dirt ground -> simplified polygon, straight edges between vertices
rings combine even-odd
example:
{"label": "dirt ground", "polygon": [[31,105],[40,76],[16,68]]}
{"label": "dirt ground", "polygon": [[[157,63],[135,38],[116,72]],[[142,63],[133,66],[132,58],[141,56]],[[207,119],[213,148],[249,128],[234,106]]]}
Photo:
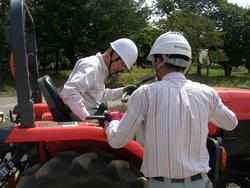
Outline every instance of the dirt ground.
{"label": "dirt ground", "polygon": [[2,112],[6,115],[9,114],[9,110],[12,110],[13,108],[17,103],[17,98],[15,97],[1,97],[0,95],[0,112]]}
{"label": "dirt ground", "polygon": [[250,180],[248,178],[236,173],[234,173],[231,171],[226,169],[220,177],[219,182],[218,182],[216,187],[214,188],[250,188]]}

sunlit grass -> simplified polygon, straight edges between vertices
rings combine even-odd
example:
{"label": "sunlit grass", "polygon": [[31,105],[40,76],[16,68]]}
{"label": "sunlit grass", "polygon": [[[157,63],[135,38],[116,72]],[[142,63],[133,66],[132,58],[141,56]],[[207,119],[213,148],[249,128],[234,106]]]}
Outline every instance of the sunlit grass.
{"label": "sunlit grass", "polygon": [[[250,75],[247,70],[247,69],[242,66],[236,69],[233,69],[231,77],[225,77],[224,72],[220,67],[215,65],[209,68],[209,75],[206,80],[206,67],[202,67],[202,77],[197,77],[197,67],[194,65],[192,65],[191,69],[187,76],[191,80],[200,82],[205,83],[213,87],[233,87],[246,88],[250,88]],[[136,84],[145,78],[153,76],[153,71],[151,67],[143,68],[135,66],[130,72],[126,70],[119,74],[114,77],[108,78],[105,83],[107,87],[112,88],[120,87],[124,86],[128,84]],[[62,70],[56,75],[51,71],[47,71],[44,73],[40,73],[40,77],[46,74],[50,76],[55,86],[59,89],[61,89],[71,72],[71,70]],[[0,96],[15,96],[15,85],[14,81],[10,79],[11,80],[5,80],[1,82],[0,87]]]}
{"label": "sunlit grass", "polygon": [[216,87],[231,87],[246,88],[250,88],[250,76],[248,73],[247,69],[243,67],[239,67],[238,69],[233,69],[232,73],[230,77],[225,77],[224,72],[222,69],[217,66],[211,67],[209,69],[209,74],[208,79],[206,79],[206,70],[205,66],[202,70],[202,76],[200,79],[197,75],[196,72],[196,66],[193,66],[191,70],[191,74],[188,75],[188,76],[191,80],[198,81],[204,83],[206,83],[211,86]]}
{"label": "sunlit grass", "polygon": [[107,87],[113,88],[117,87],[121,87],[127,85],[127,84],[131,84],[135,85],[142,80],[151,76],[153,76],[153,70],[150,68],[146,68],[136,67],[137,66],[133,67],[131,71],[125,71],[112,78],[107,79],[106,83]]}

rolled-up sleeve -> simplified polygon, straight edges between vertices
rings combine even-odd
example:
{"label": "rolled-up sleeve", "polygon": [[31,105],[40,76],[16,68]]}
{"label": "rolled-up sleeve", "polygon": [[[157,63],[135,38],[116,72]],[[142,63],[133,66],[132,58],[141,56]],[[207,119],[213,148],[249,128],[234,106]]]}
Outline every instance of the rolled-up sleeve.
{"label": "rolled-up sleeve", "polygon": [[234,112],[229,109],[228,108],[228,107],[223,104],[220,98],[216,92],[214,92],[213,99],[213,104],[214,108],[212,108],[210,120],[212,122],[216,125],[226,130],[232,130],[237,127],[238,122],[237,118]]}
{"label": "rolled-up sleeve", "polygon": [[123,93],[123,88],[118,88],[112,89],[106,88],[104,91],[103,97],[102,98],[102,102],[104,102],[116,100],[122,97]]}
{"label": "rolled-up sleeve", "polygon": [[139,127],[143,125],[144,117],[143,113],[141,109],[145,109],[141,106],[143,105],[141,94],[142,93],[137,91],[132,94],[129,100],[128,104],[128,108],[126,112],[120,122],[116,120],[115,121],[111,121],[109,125],[106,130],[106,132],[110,146],[114,148],[120,148],[127,144],[129,141],[133,139]]}
{"label": "rolled-up sleeve", "polygon": [[85,90],[88,90],[90,83],[93,79],[94,78],[91,78],[93,70],[93,68],[89,67],[85,67],[83,68],[79,68],[79,70],[73,70],[72,74],[64,85],[63,90],[62,88],[61,95],[63,100],[65,104],[67,104],[73,113],[78,116],[81,120],[85,120],[86,116],[90,115],[89,114],[84,104],[84,99],[81,95],[87,91]]}

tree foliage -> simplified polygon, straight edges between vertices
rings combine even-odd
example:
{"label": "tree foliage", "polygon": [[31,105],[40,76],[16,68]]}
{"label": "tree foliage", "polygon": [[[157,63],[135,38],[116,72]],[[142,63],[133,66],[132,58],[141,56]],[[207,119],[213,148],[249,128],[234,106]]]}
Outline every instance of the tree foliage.
{"label": "tree foliage", "polygon": [[218,7],[217,6],[216,0],[157,0],[155,4],[156,7],[158,11],[156,12],[159,14],[163,16],[169,17],[178,16],[182,17],[187,16],[191,14],[196,15],[208,16],[212,14],[217,11]]}
{"label": "tree foliage", "polygon": [[104,50],[108,47],[110,42],[122,37],[133,38],[137,30],[144,27],[148,24],[146,21],[150,13],[148,8],[142,6],[143,1],[123,0],[73,0],[69,1],[65,0],[58,0],[54,1],[46,0],[29,0],[29,4],[32,8],[32,12],[34,16],[39,49],[39,57],[43,66],[51,65],[52,62],[55,62],[57,66],[60,60],[61,66],[66,67],[67,60],[73,66],[77,59],[83,56],[92,55],[98,51]]}
{"label": "tree foliage", "polygon": [[243,26],[241,27],[242,29],[242,46],[243,56],[245,60],[245,66],[248,70],[248,73],[250,73],[250,53],[249,49],[250,43],[250,8],[246,14],[245,14],[244,18],[244,22],[245,22]]}
{"label": "tree foliage", "polygon": [[206,48],[215,51],[221,47],[223,46],[223,39],[222,41],[223,32],[220,32],[216,30],[216,25],[215,21],[203,16],[191,15],[189,16],[184,18],[180,17],[173,17],[165,20],[161,20],[157,25],[159,29],[163,32],[168,31],[178,31],[184,33],[184,34],[187,38],[193,50],[193,54],[196,55],[196,51],[201,48]]}
{"label": "tree foliage", "polygon": [[8,24],[8,0],[0,0],[0,73],[1,71],[0,78],[0,83],[5,79],[9,77],[9,66],[8,61],[9,53],[6,42],[5,37],[5,26],[9,25]]}
{"label": "tree foliage", "polygon": [[[56,73],[62,68],[72,68],[79,58],[95,54],[99,51],[104,51],[113,40],[124,37],[130,38],[135,41],[139,51],[139,56],[138,60],[139,64],[144,64],[153,43],[160,34],[170,30],[183,32],[188,39],[193,49],[193,61],[196,62],[196,57],[197,49],[206,48],[210,50],[213,63],[217,63],[222,66],[226,75],[230,75],[233,67],[237,67],[244,64],[250,73],[250,10],[227,2],[227,0],[155,0],[152,8],[144,5],[145,0],[73,0],[69,1],[65,0],[25,0],[29,7],[34,18],[36,30],[38,51],[38,59],[40,63],[40,68],[47,69],[53,67]],[[4,40],[4,26],[8,25],[8,0],[0,0],[0,6],[1,10],[0,15],[0,66],[3,77],[9,68],[7,63],[8,59],[8,49]],[[147,23],[152,14],[151,9],[158,15],[156,20],[152,23]]]}
{"label": "tree foliage", "polygon": [[237,67],[244,64],[244,59],[243,61],[244,54],[242,46],[243,46],[243,39],[245,24],[245,19],[246,9],[243,8],[233,4],[227,3],[228,2],[221,0],[223,1],[218,1],[218,10],[212,17],[216,19],[217,20],[218,30],[225,32],[224,39],[224,46],[223,48],[228,58],[228,61],[220,63],[219,61],[219,64],[221,64],[224,70],[226,76],[232,75],[231,74],[231,72],[233,67]]}
{"label": "tree foliage", "polygon": [[178,30],[182,31],[187,35],[194,50],[205,47],[211,49],[212,49],[212,55],[214,62],[220,64],[224,70],[226,76],[230,76],[233,67],[237,67],[244,64],[245,54],[249,54],[249,50],[243,49],[244,42],[243,38],[248,36],[246,27],[247,23],[246,9],[233,4],[228,3],[226,0],[157,0],[156,5],[159,14],[162,15],[165,21],[161,20],[158,24],[161,28]]}
{"label": "tree foliage", "polygon": [[138,59],[137,61],[139,65],[143,65],[148,64],[146,61],[148,55],[155,40],[160,34],[160,31],[156,29],[155,28],[150,26],[147,26],[143,28],[137,31],[136,31],[134,39],[139,50]]}

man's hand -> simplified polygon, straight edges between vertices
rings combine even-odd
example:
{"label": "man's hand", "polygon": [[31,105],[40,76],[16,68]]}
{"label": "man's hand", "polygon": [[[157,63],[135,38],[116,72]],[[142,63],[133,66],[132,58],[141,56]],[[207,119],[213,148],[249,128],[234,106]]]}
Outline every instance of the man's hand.
{"label": "man's hand", "polygon": [[137,88],[137,86],[133,85],[128,85],[124,87],[123,90],[124,93],[127,93],[127,95],[131,95]]}
{"label": "man's hand", "polygon": [[121,118],[122,118],[124,113],[118,110],[113,109],[115,110],[110,110],[106,115],[105,114],[106,118],[109,122],[115,120],[121,120]]}

